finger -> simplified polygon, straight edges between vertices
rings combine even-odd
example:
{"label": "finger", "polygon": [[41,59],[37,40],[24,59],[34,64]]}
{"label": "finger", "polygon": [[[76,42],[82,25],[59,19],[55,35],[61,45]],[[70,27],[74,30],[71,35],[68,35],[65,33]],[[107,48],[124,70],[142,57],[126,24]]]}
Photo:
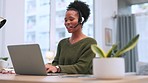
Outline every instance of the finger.
{"label": "finger", "polygon": [[50,67],[48,66],[50,65],[45,65],[46,68]]}
{"label": "finger", "polygon": [[48,68],[46,71],[48,73],[52,73],[51,69]]}
{"label": "finger", "polygon": [[46,68],[46,71],[50,69],[48,68]]}

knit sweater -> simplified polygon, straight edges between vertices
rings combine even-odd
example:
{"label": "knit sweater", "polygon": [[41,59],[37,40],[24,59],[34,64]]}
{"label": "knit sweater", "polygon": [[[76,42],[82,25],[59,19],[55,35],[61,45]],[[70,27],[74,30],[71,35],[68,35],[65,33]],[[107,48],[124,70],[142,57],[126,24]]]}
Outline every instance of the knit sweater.
{"label": "knit sweater", "polygon": [[64,73],[75,74],[92,74],[92,61],[95,56],[96,55],[92,52],[91,48],[91,44],[97,44],[96,40],[92,38],[88,37],[86,38],[85,38],[73,44],[72,45],[69,41],[69,38],[66,38],[60,41],[58,45],[56,57],[54,59],[52,63],[52,65],[56,66],[57,65],[59,66],[61,70],[60,72]]}

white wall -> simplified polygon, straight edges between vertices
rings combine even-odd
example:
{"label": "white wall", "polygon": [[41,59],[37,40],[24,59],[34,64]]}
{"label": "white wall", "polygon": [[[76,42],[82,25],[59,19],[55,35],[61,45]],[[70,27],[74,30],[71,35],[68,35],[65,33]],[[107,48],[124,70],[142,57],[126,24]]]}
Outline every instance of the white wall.
{"label": "white wall", "polygon": [[[4,3],[3,5],[4,1],[5,0],[0,0],[0,17],[5,17],[4,14],[5,16],[4,9]],[[1,39],[0,44],[0,56],[3,51],[2,50],[3,45],[2,42],[3,34],[2,33],[4,26],[0,29],[0,41]]]}
{"label": "white wall", "polygon": [[106,27],[112,29],[113,37],[113,43],[115,43],[116,28],[115,19],[112,18],[115,12],[116,14],[117,12],[117,0],[95,0],[95,3],[98,3],[96,4],[95,5],[95,13],[96,11],[95,16],[95,25],[96,31],[95,29],[96,37],[97,41],[99,46],[103,48],[103,50],[108,51],[108,49],[112,46],[106,46],[105,43],[105,29]]}
{"label": "white wall", "polygon": [[0,32],[1,38],[0,43],[1,41],[0,46],[1,50],[2,50],[0,54],[1,54],[0,56],[7,56],[8,54],[7,49],[7,45],[12,44],[14,44],[23,43],[24,39],[24,35],[23,32],[24,34],[23,28],[24,30],[24,6],[22,6],[26,4],[24,4],[24,0],[3,0],[3,3],[2,0],[1,1],[3,5],[5,10],[3,10],[3,11],[5,15],[4,15],[7,20],[7,21],[4,27],[0,30],[3,30]]}

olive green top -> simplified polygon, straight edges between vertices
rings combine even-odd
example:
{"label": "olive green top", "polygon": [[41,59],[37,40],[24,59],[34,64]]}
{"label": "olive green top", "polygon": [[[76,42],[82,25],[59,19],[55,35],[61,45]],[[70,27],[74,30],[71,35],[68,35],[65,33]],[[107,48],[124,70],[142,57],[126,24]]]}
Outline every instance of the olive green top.
{"label": "olive green top", "polygon": [[60,68],[62,73],[77,74],[92,74],[92,61],[95,56],[96,55],[92,52],[91,48],[91,44],[97,44],[96,40],[92,38],[88,37],[86,38],[85,38],[73,44],[72,45],[69,41],[69,38],[66,38],[60,41],[58,45],[56,57],[54,59],[52,63],[52,65],[55,65],[53,66],[59,65]]}

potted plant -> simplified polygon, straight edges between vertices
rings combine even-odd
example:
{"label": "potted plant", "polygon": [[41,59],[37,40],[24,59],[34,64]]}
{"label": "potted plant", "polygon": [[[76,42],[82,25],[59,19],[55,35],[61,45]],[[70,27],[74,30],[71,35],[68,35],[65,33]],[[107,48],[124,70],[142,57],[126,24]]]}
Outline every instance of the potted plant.
{"label": "potted plant", "polygon": [[98,46],[95,44],[91,45],[91,48],[93,52],[99,56],[99,58],[94,58],[93,61],[93,74],[96,78],[105,79],[119,79],[123,77],[124,77],[125,71],[124,58],[122,58],[123,54],[128,51],[134,48],[137,44],[139,38],[139,34],[137,35],[129,41],[127,45],[121,49],[117,49],[118,45],[119,44],[113,44],[110,50],[106,53]]}
{"label": "potted plant", "polygon": [[8,57],[0,57],[0,72],[5,68],[8,66],[8,61],[7,63]]}

